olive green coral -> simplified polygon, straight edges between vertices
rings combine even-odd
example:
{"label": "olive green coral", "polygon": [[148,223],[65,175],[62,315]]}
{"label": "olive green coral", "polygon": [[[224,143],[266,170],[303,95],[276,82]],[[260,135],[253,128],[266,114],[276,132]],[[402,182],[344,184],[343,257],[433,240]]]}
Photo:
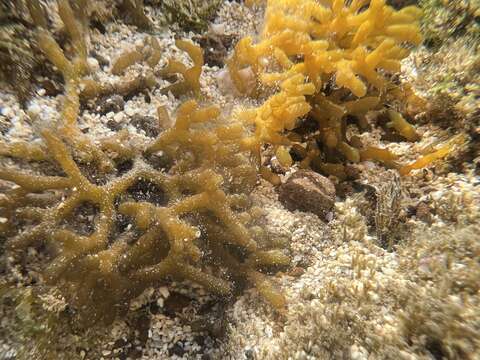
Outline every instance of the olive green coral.
{"label": "olive green coral", "polygon": [[193,66],[189,67],[180,62],[170,58],[166,67],[160,71],[159,75],[164,76],[169,76],[179,74],[184,78],[162,90],[166,93],[170,91],[176,96],[177,96],[191,92],[197,96],[200,94],[200,77],[204,63],[203,52],[201,48],[190,41],[182,40],[176,40],[175,45],[180,49],[187,52],[193,63]]}

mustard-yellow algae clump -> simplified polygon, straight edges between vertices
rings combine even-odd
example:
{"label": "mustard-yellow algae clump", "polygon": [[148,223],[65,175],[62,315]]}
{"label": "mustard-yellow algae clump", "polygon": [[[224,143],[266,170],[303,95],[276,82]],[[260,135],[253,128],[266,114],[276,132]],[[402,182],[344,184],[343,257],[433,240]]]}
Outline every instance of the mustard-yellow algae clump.
{"label": "mustard-yellow algae clump", "polygon": [[420,137],[413,126],[407,122],[401,114],[392,110],[388,110],[388,114],[391,121],[386,125],[393,127],[401,135],[410,141],[417,141]]}
{"label": "mustard-yellow algae clump", "polygon": [[[138,61],[145,61],[153,69],[149,75],[112,85],[101,84],[89,77],[83,22],[75,19],[68,1],[58,0],[59,12],[72,44],[72,55],[67,57],[60,46],[46,29],[47,22],[40,7],[32,5],[29,9],[36,24],[39,47],[62,74],[65,81],[65,95],[59,123],[41,127],[42,144],[18,143],[0,143],[0,155],[31,161],[50,162],[58,172],[55,176],[1,167],[2,193],[0,200],[1,231],[7,239],[6,247],[13,260],[20,260],[29,247],[46,248],[50,261],[44,272],[46,281],[60,289],[69,303],[81,316],[80,320],[89,323],[102,319],[108,322],[128,308],[128,302],[148,287],[172,278],[192,281],[219,295],[230,296],[237,280],[241,279],[254,285],[262,296],[280,311],[286,306],[283,295],[262,271],[288,264],[289,258],[259,225],[259,209],[254,207],[249,196],[257,180],[257,163],[252,160],[250,150],[244,146],[245,128],[242,123],[220,118],[220,111],[216,106],[200,107],[194,100],[185,102],[179,107],[174,122],[164,107],[158,107],[158,120],[166,130],[150,143],[132,141],[127,129],[95,142],[80,131],[77,122],[80,112],[80,101],[111,93],[122,94],[144,87],[157,85],[153,70],[160,60],[160,46],[154,38],[149,38],[147,46],[136,54],[122,54],[112,69],[119,74]],[[173,60],[159,73],[163,75],[178,74],[184,78],[166,89],[180,95],[188,92],[199,93],[203,57],[201,48],[188,41],[178,40],[175,44],[190,55],[194,64],[191,68]]]}
{"label": "mustard-yellow algae clump", "polygon": [[151,36],[147,40],[145,45],[140,49],[124,51],[113,63],[111,71],[113,75],[122,75],[130,66],[144,61],[150,66],[151,70],[141,74],[136,75],[128,74],[122,76],[119,80],[114,83],[101,83],[90,78],[84,78],[80,80],[79,85],[80,95],[80,100],[85,101],[102,96],[107,96],[113,94],[117,94],[125,96],[143,91],[145,89],[151,89],[158,83],[153,71],[161,58],[161,50],[159,42],[155,37]]}
{"label": "mustard-yellow algae clump", "polygon": [[409,174],[412,170],[421,169],[427,166],[436,161],[444,158],[448,156],[456,146],[460,146],[466,143],[466,139],[464,134],[460,134],[453,137],[444,144],[432,152],[428,154],[424,155],[420,157],[415,161],[410,164],[405,165],[400,168],[399,171],[401,175],[405,175]]}
{"label": "mustard-yellow algae clump", "polygon": [[126,69],[130,66],[136,63],[142,61],[143,57],[142,53],[137,50],[133,50],[131,51],[127,51],[121,54],[119,58],[117,58],[113,64],[112,68],[111,70],[112,74],[117,75],[121,74]]}
{"label": "mustard-yellow algae clump", "polygon": [[[64,295],[82,315],[82,320],[88,322],[101,318],[109,322],[117,314],[125,310],[129,300],[148,287],[171,277],[191,280],[220,295],[231,295],[234,283],[229,279],[243,278],[255,285],[263,297],[279,310],[285,306],[285,299],[266,276],[257,270],[273,265],[287,265],[289,260],[285,253],[269,245],[267,235],[253,226],[257,222],[258,211],[251,207],[248,196],[256,181],[256,170],[240,143],[245,131],[239,123],[229,125],[217,120],[220,113],[217,107],[200,108],[195,101],[188,101],[178,109],[175,124],[144,147],[137,148],[129,144],[127,132],[116,134],[123,146],[119,147],[117,141],[105,141],[99,151],[108,150],[114,158],[131,159],[132,169],[102,185],[91,182],[72,157],[70,147],[50,129],[42,130],[42,136],[50,159],[60,167],[65,176],[46,176],[4,168],[0,168],[0,179],[15,183],[18,187],[6,193],[0,205],[0,215],[9,219],[4,227],[12,233],[6,245],[12,254],[18,256],[29,247],[45,244],[53,251],[52,260],[45,271],[46,279],[63,290]],[[87,208],[94,209],[94,217],[88,231],[77,229],[75,225],[66,225],[69,219]],[[145,197],[136,200],[133,190],[147,183],[156,189],[151,195],[152,201]],[[147,160],[153,156],[165,156],[168,160],[164,168],[156,169]],[[121,216],[130,220],[134,231],[128,231],[120,220]],[[30,225],[16,233],[20,221]],[[43,202],[31,195],[41,195],[47,198]]]}
{"label": "mustard-yellow algae clump", "polygon": [[160,60],[161,56],[161,49],[158,40],[152,36],[147,39],[147,42],[141,49],[129,50],[124,51],[115,61],[112,66],[111,72],[115,75],[119,75],[123,72],[129,67],[144,60],[153,70]]}
{"label": "mustard-yellow algae clump", "polygon": [[30,143],[17,141],[18,142],[8,143],[0,142],[0,156],[10,156],[16,158],[22,158],[26,160],[40,161],[45,160],[49,157],[48,156],[45,150],[42,146],[35,145]]}
{"label": "mustard-yellow algae clump", "polygon": [[[345,120],[347,116],[356,118],[360,129],[367,129],[366,112],[382,107],[383,96],[392,87],[386,74],[400,71],[400,61],[409,54],[408,44],[418,45],[422,40],[417,22],[421,14],[420,9],[411,5],[398,11],[387,5],[384,0],[355,0],[351,1],[337,0],[314,1],[282,0],[267,0],[264,29],[257,43],[250,36],[240,40],[227,64],[232,81],[241,93],[251,96],[258,96],[264,86],[276,88],[277,92],[257,108],[247,110],[240,116],[255,127],[253,136],[245,140],[245,146],[253,149],[264,143],[272,144],[277,152],[278,146],[291,147],[296,143],[287,135],[299,125],[299,120],[310,117],[317,121],[320,134],[317,139],[321,146],[317,155],[325,161],[327,156],[338,162],[340,158],[357,163],[361,157],[359,150],[348,139],[345,130]],[[400,123],[396,117],[392,125],[410,140],[417,139],[415,131],[406,121]],[[242,73],[248,68],[257,78],[257,88],[249,87]],[[282,149],[283,163],[291,163]],[[312,157],[304,160],[304,165],[313,161]]]}
{"label": "mustard-yellow algae clump", "polygon": [[180,49],[188,53],[189,56],[193,62],[193,66],[189,67],[179,61],[173,59],[169,59],[167,66],[158,73],[162,76],[180,75],[184,78],[162,90],[167,94],[170,90],[176,97],[191,92],[195,95],[198,96],[200,92],[200,77],[204,63],[203,51],[199,46],[187,40],[176,40],[175,45]]}

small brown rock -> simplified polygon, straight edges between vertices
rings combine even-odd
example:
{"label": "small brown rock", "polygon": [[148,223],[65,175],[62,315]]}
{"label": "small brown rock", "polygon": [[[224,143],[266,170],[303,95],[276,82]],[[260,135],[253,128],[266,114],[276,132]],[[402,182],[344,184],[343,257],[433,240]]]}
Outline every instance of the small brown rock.
{"label": "small brown rock", "polygon": [[298,210],[312,212],[324,220],[328,213],[332,210],[335,202],[335,188],[332,182],[327,178],[310,170],[299,170],[287,179],[287,181],[279,187],[279,200],[290,210]]}
{"label": "small brown rock", "polygon": [[121,124],[117,122],[112,119],[109,119],[106,124],[108,128],[112,130],[113,131],[118,131],[122,128]]}
{"label": "small brown rock", "polygon": [[110,112],[117,113],[124,109],[124,101],[121,95],[113,95],[111,96],[103,97],[98,99],[94,105],[94,108],[97,113],[104,115]]}
{"label": "small brown rock", "polygon": [[47,79],[44,79],[40,84],[43,89],[45,89],[45,95],[50,96],[56,96],[63,92],[62,91],[61,87],[56,83],[51,80]]}
{"label": "small brown rock", "polygon": [[305,273],[305,269],[297,266],[290,270],[291,271],[287,274],[294,277],[299,277]]}
{"label": "small brown rock", "polygon": [[431,223],[432,219],[431,210],[427,204],[423,202],[420,202],[417,206],[415,215],[417,219],[427,223]]}
{"label": "small brown rock", "polygon": [[345,168],[345,172],[348,178],[349,179],[356,180],[360,178],[360,174],[361,172],[358,166],[352,165],[346,165]]}
{"label": "small brown rock", "polygon": [[137,114],[136,114],[132,117],[131,122],[131,124],[139,130],[143,130],[148,137],[154,137],[158,136],[159,132],[159,127],[158,120],[155,118],[151,116],[144,116]]}
{"label": "small brown rock", "polygon": [[225,60],[228,56],[228,52],[235,40],[234,35],[216,34],[209,32],[205,34],[198,35],[194,38],[200,45],[204,50],[205,63],[210,66],[214,66],[223,67]]}

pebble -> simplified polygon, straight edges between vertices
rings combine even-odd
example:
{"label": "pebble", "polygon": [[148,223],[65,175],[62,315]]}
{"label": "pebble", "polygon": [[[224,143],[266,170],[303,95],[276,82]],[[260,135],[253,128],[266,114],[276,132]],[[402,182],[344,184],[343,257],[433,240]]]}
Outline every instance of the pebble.
{"label": "pebble", "polygon": [[35,117],[39,115],[41,111],[41,109],[39,105],[35,103],[31,103],[28,108],[28,112],[31,117]]}
{"label": "pebble", "polygon": [[95,72],[99,70],[100,68],[100,66],[98,60],[93,57],[88,57],[87,60],[87,62],[90,68],[91,71],[92,69],[92,72]]}
{"label": "pebble", "polygon": [[218,35],[222,35],[225,34],[226,26],[225,28],[225,23],[222,23],[218,24],[211,24],[211,28],[212,32]]}
{"label": "pebble", "polygon": [[124,114],[121,112],[118,113],[113,116],[113,120],[119,123],[123,121],[124,119]]}
{"label": "pebble", "polygon": [[126,107],[125,110],[126,115],[130,117],[134,115],[135,114],[135,110],[134,109],[130,107]]}
{"label": "pebble", "polygon": [[161,294],[163,298],[168,298],[170,294],[169,295],[169,291],[167,287],[160,287],[159,289],[159,293]]}
{"label": "pebble", "polygon": [[310,170],[299,170],[289,177],[278,189],[279,195],[279,199],[288,209],[305,211],[314,213],[322,219],[330,218],[331,211],[335,203],[335,188],[332,182],[327,178],[317,173]]}
{"label": "pebble", "polygon": [[5,116],[9,118],[12,118],[14,115],[13,109],[10,107],[7,106],[0,109],[1,115]]}
{"label": "pebble", "polygon": [[130,121],[131,125],[132,125],[139,130],[144,132],[146,136],[153,137],[158,136],[159,132],[158,122],[156,118],[151,116],[144,116],[139,114],[135,114],[131,119]]}
{"label": "pebble", "polygon": [[124,108],[124,101],[122,97],[123,96],[116,95],[112,95],[112,96],[104,98],[102,98],[97,101],[95,105],[95,111],[99,113],[100,114],[106,114],[110,112],[112,112],[116,113],[122,111]]}

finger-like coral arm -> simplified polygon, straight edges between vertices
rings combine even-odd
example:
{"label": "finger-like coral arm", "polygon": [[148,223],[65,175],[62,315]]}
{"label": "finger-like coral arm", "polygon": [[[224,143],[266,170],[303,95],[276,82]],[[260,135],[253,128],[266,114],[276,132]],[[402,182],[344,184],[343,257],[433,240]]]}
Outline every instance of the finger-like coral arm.
{"label": "finger-like coral arm", "polygon": [[466,141],[465,135],[461,134],[455,136],[443,145],[433,152],[429,154],[422,156],[412,163],[407,165],[402,166],[399,170],[401,175],[405,175],[409,174],[412,170],[421,169],[431,164],[436,161],[446,157],[451,153],[455,146],[463,145]]}

